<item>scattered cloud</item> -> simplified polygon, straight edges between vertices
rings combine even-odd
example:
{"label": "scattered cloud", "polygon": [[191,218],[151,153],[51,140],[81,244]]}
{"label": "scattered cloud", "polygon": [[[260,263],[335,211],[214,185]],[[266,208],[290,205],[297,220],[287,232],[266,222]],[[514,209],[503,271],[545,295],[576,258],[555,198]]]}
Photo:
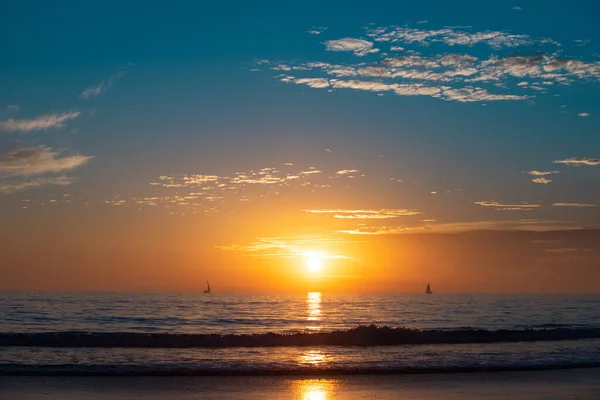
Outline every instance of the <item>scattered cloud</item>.
{"label": "scattered cloud", "polygon": [[585,46],[590,43],[590,40],[582,39],[577,39],[579,40],[574,40],[574,41],[577,45],[578,46]]}
{"label": "scattered cloud", "polygon": [[504,94],[493,94],[482,88],[469,86],[458,89],[454,89],[446,86],[442,87],[431,86],[427,86],[420,83],[409,84],[385,83],[372,81],[352,80],[327,79],[323,78],[296,78],[292,76],[284,76],[279,79],[283,82],[288,83],[303,84],[313,88],[349,89],[373,92],[381,92],[390,91],[401,96],[428,96],[441,99],[462,102],[496,101],[509,100],[525,100],[529,98],[528,96]]}
{"label": "scattered cloud", "polygon": [[64,151],[56,151],[46,146],[30,147],[20,147],[18,143],[7,150],[0,152],[0,178],[14,177],[19,176],[29,176],[62,172],[74,169],[86,163],[93,157],[89,156],[84,156],[76,154],[72,155],[63,155]]}
{"label": "scattered cloud", "polygon": [[573,207],[582,208],[595,207],[595,205],[594,204],[578,203],[553,203],[552,205],[555,207]]}
{"label": "scattered cloud", "polygon": [[99,95],[106,91],[110,87],[118,80],[126,75],[129,70],[134,66],[130,63],[121,68],[116,74],[111,76],[107,79],[99,83],[98,85],[92,86],[83,91],[78,97],[83,100],[87,100],[91,98]]}
{"label": "scattered cloud", "polygon": [[522,7],[520,6],[514,6],[513,5],[512,10],[522,10]]}
{"label": "scattered cloud", "polygon": [[341,170],[336,172],[337,175],[346,175],[356,173],[359,171],[355,169],[347,169],[345,170]]}
{"label": "scattered cloud", "polygon": [[318,190],[325,190],[335,184],[346,186],[349,179],[356,177],[348,174],[334,174],[336,170],[325,172],[312,166],[304,167],[288,162],[279,167],[273,166],[245,171],[240,171],[226,175],[204,174],[177,174],[160,176],[149,184],[157,192],[152,196],[116,196],[106,200],[104,204],[123,207],[133,207],[139,209],[146,207],[160,207],[168,209],[169,213],[183,215],[205,213],[216,213],[224,209],[231,210],[234,205],[240,202],[250,202],[269,197],[283,195],[292,190],[308,190],[314,192]]}
{"label": "scattered cloud", "polygon": [[557,160],[553,163],[564,164],[574,166],[586,165],[593,166],[600,165],[600,158],[573,157],[575,158],[570,158],[561,160]]}
{"label": "scattered cloud", "polygon": [[354,210],[348,209],[312,209],[303,211],[310,213],[323,214],[334,214],[334,218],[341,219],[386,219],[397,218],[403,216],[408,216],[418,215],[423,214],[415,210],[403,209],[382,209],[378,210],[366,209],[358,209]]}
{"label": "scattered cloud", "polygon": [[512,204],[504,204],[493,201],[479,201],[474,203],[484,207],[494,207],[494,210],[499,211],[529,211],[542,206],[539,204],[522,203]]}
{"label": "scattered cloud", "polygon": [[13,132],[27,132],[43,130],[62,127],[68,121],[77,118],[81,113],[77,111],[70,111],[72,112],[60,113],[55,113],[42,115],[32,119],[10,119],[0,122],[0,132],[4,132],[8,133]]}
{"label": "scattered cloud", "polygon": [[375,53],[379,51],[379,49],[373,48],[373,42],[361,39],[352,38],[344,38],[336,40],[329,40],[324,43],[328,51],[346,51],[354,53],[354,55],[359,56],[364,56],[370,53]]}
{"label": "scattered cloud", "polygon": [[590,115],[590,113],[585,112],[583,113],[579,113],[578,116],[583,118],[584,117],[589,117]]}
{"label": "scattered cloud", "polygon": [[540,184],[548,184],[552,182],[552,181],[553,180],[542,177],[539,177],[541,178],[536,178],[532,179],[532,182]]}
{"label": "scattered cloud", "polygon": [[527,35],[517,35],[499,31],[492,31],[472,32],[460,27],[449,27],[441,29],[433,29],[429,30],[405,27],[379,27],[367,30],[367,35],[377,42],[406,43],[417,43],[423,45],[430,45],[436,43],[442,43],[451,46],[466,46],[470,47],[479,44],[485,44],[495,49],[507,47],[513,47],[528,46],[537,43],[547,43],[558,45],[557,43],[549,39],[542,38],[540,39],[533,38]]}
{"label": "scattered cloud", "polygon": [[[273,61],[261,60],[258,65],[288,74],[276,76],[279,81],[332,91],[346,89],[374,92],[380,95],[387,92],[402,96],[422,95],[450,101],[473,102],[533,100],[560,85],[571,85],[578,82],[600,81],[600,61],[566,58],[559,43],[547,38],[539,38],[499,31],[473,31],[468,27],[447,27],[440,29],[427,29],[420,27],[387,27],[367,28],[366,33],[368,40],[348,37],[324,42],[327,51],[352,52],[359,57],[378,51],[379,44],[389,44],[390,52],[404,52],[400,55],[381,53],[374,55],[371,63],[358,62],[332,63],[324,61],[300,62]],[[473,46],[487,45],[491,50],[487,53],[470,54]],[[540,49],[535,53],[517,53],[513,50],[520,47],[533,47]]]}

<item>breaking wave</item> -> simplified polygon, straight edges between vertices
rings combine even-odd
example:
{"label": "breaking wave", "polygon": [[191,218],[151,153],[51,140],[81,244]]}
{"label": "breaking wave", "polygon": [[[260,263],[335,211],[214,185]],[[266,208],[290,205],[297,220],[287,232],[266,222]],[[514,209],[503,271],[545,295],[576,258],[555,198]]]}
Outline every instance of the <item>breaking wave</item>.
{"label": "breaking wave", "polygon": [[199,347],[210,348],[302,346],[370,346],[393,345],[449,344],[548,341],[558,341],[600,338],[600,328],[553,328],[510,330],[491,330],[467,328],[451,330],[424,330],[402,327],[395,328],[370,325],[350,329],[327,332],[311,333],[306,332],[285,334],[275,333],[247,334],[181,334],[159,333],[105,332],[100,333],[75,331],[32,333],[0,333],[0,346],[47,347],[103,347],[160,348],[182,348]]}

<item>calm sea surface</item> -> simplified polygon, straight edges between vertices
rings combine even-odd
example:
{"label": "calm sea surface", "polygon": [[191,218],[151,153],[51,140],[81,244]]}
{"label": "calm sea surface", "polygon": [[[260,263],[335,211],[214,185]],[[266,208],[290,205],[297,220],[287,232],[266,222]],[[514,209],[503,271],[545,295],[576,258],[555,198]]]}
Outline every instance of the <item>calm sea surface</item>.
{"label": "calm sea surface", "polygon": [[[600,362],[600,295],[494,295],[424,294],[346,295],[315,292],[295,295],[270,294],[184,293],[68,293],[0,292],[0,373],[51,374],[142,374],[315,373],[330,371],[347,373],[474,370],[555,368],[593,366]],[[361,346],[348,346],[333,333],[325,345],[314,346],[304,340],[313,333],[347,332],[357,325],[369,325],[414,328],[418,344],[382,345],[380,332],[356,333],[361,341]],[[216,334],[252,335],[260,345],[197,347],[179,339],[179,333],[204,343]],[[268,332],[279,334],[297,334],[292,345],[279,345]],[[451,339],[446,343],[431,342],[427,332],[435,330]],[[537,340],[516,340],[513,335],[534,329]],[[141,343],[151,337],[152,345],[136,348],[126,343]],[[95,338],[110,338],[110,345],[93,345]],[[497,330],[506,330],[507,334],[495,335]]]}

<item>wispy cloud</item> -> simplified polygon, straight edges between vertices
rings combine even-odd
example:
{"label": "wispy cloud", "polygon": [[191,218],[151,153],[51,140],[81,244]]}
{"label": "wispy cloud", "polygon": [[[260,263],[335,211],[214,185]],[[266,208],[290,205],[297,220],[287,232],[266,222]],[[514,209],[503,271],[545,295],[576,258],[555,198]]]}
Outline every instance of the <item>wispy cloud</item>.
{"label": "wispy cloud", "polygon": [[93,157],[89,156],[84,156],[76,154],[72,155],[63,155],[64,151],[56,151],[46,146],[30,147],[20,147],[17,143],[7,150],[0,152],[0,178],[20,176],[28,176],[62,172],[74,169],[86,163]]}
{"label": "wispy cloud", "polygon": [[347,169],[345,170],[341,170],[336,172],[337,175],[346,175],[356,173],[359,171],[355,169]]}
{"label": "wispy cloud", "polygon": [[354,55],[359,56],[364,56],[370,53],[375,53],[379,51],[379,49],[373,48],[373,42],[361,39],[351,38],[345,38],[340,39],[336,40],[329,40],[324,43],[328,51],[345,51],[354,53]]}
{"label": "wispy cloud", "polygon": [[310,213],[323,214],[334,214],[334,218],[343,219],[386,219],[397,218],[403,216],[408,216],[419,215],[423,213],[415,210],[403,209],[382,209],[378,210],[366,209],[357,209],[353,210],[345,209],[312,209],[303,211]]}
{"label": "wispy cloud", "polygon": [[553,162],[559,164],[564,164],[574,166],[586,165],[593,166],[600,165],[600,158],[596,158],[576,157],[572,157],[574,158],[569,158],[561,160],[557,160]]}
{"label": "wispy cloud", "polygon": [[541,219],[520,219],[516,220],[494,220],[466,222],[441,223],[418,226],[373,227],[362,227],[355,229],[337,231],[341,234],[356,235],[392,235],[416,233],[453,233],[473,231],[495,231],[500,230],[531,231],[542,232],[560,230],[577,230],[582,229],[579,225],[571,221],[561,221]]}
{"label": "wispy cloud", "polygon": [[86,100],[99,95],[106,91],[110,87],[118,80],[125,76],[130,69],[132,68],[133,64],[128,64],[123,67],[115,74],[111,76],[107,79],[99,83],[98,85],[92,86],[83,91],[78,97],[83,100]]}
{"label": "wispy cloud", "polygon": [[556,253],[558,254],[563,253],[582,252],[588,252],[592,250],[590,249],[570,248],[554,248],[550,249],[545,249],[545,252],[552,253]]}
{"label": "wispy cloud", "polygon": [[10,113],[18,113],[20,110],[20,106],[18,105],[7,105],[6,107],[6,111]]}
{"label": "wispy cloud", "polygon": [[[0,194],[4,195],[42,186],[49,185],[68,185],[74,182],[73,178],[62,175],[88,162],[93,157],[77,155],[63,155],[64,151],[56,151],[46,146],[30,147],[20,147],[19,143],[15,143],[11,148],[0,151]],[[59,172],[61,175],[55,176]]]}
{"label": "wispy cloud", "polygon": [[584,112],[583,113],[579,113],[578,116],[581,117],[589,117],[590,115],[590,113]]}
{"label": "wispy cloud", "polygon": [[[254,241],[247,244],[237,244],[218,246],[214,247],[224,250],[236,252],[243,256],[258,257],[291,258],[303,258],[310,254],[314,254],[314,247],[322,248],[328,245],[342,243],[346,243],[343,239],[338,237],[316,236],[307,236],[294,238],[278,237],[274,237],[258,238]],[[333,252],[323,251],[317,252],[321,258],[328,259],[347,259],[347,256]]]}
{"label": "wispy cloud", "polygon": [[0,195],[6,195],[11,194],[29,189],[36,188],[41,186],[50,185],[58,185],[63,186],[70,185],[75,179],[65,176],[57,176],[55,177],[44,177],[20,181],[16,182],[4,181],[0,181]]}
{"label": "wispy cloud", "polygon": [[62,127],[68,121],[77,118],[81,113],[77,111],[70,111],[72,112],[60,113],[55,113],[42,115],[32,119],[10,119],[0,122],[0,132],[4,132],[8,133],[13,132],[27,132],[43,130]]}
{"label": "wispy cloud", "polygon": [[579,203],[553,203],[552,205],[555,207],[570,207],[583,208],[593,207],[597,206],[593,204]]}
{"label": "wispy cloud", "polygon": [[529,211],[542,206],[539,204],[522,203],[512,204],[503,204],[498,202],[492,201],[479,201],[474,203],[484,207],[493,207],[497,211]]}

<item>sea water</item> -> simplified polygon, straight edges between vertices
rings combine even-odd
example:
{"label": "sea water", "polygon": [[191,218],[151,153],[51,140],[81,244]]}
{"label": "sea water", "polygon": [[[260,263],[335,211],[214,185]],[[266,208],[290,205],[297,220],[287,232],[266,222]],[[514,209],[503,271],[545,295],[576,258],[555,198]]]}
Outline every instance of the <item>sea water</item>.
{"label": "sea water", "polygon": [[0,295],[0,374],[195,375],[338,374],[482,371],[590,367],[600,365],[600,295],[510,294],[339,294],[314,292],[297,294],[187,293],[86,293],[4,292]]}

